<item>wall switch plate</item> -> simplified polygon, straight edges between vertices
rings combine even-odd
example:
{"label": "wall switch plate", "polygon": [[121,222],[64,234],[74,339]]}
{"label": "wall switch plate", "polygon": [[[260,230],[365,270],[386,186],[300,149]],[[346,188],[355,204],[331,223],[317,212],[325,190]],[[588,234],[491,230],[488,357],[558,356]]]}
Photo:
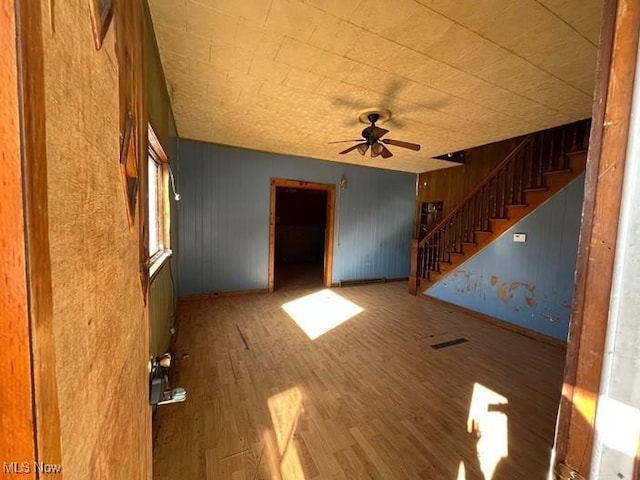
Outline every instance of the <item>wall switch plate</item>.
{"label": "wall switch plate", "polygon": [[514,233],[513,236],[513,241],[516,242],[521,243],[525,243],[526,241],[526,237],[527,237],[526,233]]}

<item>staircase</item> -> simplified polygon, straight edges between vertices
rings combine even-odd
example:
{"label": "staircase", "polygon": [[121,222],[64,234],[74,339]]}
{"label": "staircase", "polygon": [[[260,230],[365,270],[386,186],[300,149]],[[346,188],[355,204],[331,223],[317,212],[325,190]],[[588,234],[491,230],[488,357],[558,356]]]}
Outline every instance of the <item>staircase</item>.
{"label": "staircase", "polygon": [[413,239],[409,290],[413,295],[424,291],[456,269],[462,263],[481,250],[513,225],[535,209],[565,186],[585,169],[590,125],[590,119],[531,134],[524,138],[511,153],[440,222],[422,239]]}

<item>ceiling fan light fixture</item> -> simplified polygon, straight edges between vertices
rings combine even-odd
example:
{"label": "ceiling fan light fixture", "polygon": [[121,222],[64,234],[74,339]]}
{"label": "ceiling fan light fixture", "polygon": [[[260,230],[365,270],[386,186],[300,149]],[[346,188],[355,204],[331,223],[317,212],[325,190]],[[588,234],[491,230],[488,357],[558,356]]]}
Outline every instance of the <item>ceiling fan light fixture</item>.
{"label": "ceiling fan light fixture", "polygon": [[357,146],[357,149],[360,154],[364,156],[368,148],[368,144],[366,143],[362,143]]}
{"label": "ceiling fan light fixture", "polygon": [[383,145],[377,142],[371,146],[371,155],[372,157],[376,157],[380,155],[381,154],[383,150]]}

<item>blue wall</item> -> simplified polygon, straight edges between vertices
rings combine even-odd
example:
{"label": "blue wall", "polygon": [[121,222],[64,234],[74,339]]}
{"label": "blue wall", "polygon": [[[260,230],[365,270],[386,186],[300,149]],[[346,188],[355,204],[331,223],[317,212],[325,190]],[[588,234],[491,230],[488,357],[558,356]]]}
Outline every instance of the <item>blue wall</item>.
{"label": "blue wall", "polygon": [[[410,269],[410,249],[413,230],[416,175],[412,174],[290,156],[270,154],[179,139],[178,149],[180,164],[179,188],[182,198],[179,204],[179,295],[268,288],[270,182],[272,178],[282,178],[336,184],[336,204],[333,271],[332,283],[347,279],[408,277]],[[340,190],[338,184],[343,174],[348,180],[347,190]]]}
{"label": "blue wall", "polygon": [[[566,341],[570,316],[583,197],[584,179],[583,173],[566,187],[515,225],[499,238],[460,266],[451,274],[427,290],[426,294],[518,325],[561,340]],[[513,243],[513,233],[527,233],[527,243]]]}

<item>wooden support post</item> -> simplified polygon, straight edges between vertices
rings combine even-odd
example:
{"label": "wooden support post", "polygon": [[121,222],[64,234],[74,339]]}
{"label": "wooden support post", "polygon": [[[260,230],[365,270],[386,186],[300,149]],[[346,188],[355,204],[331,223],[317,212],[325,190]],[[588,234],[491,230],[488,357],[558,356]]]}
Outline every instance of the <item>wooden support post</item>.
{"label": "wooden support post", "polygon": [[575,473],[587,478],[591,464],[595,414],[599,389],[611,290],[629,124],[640,20],[640,4],[634,0],[605,0],[593,118],[585,181],[585,196],[578,254],[576,281],[567,351],[564,383],[559,412],[555,446],[556,454],[554,469],[557,479],[574,478]]}
{"label": "wooden support post", "polygon": [[411,253],[411,267],[409,281],[409,293],[413,295],[417,295],[418,287],[418,257],[419,241],[416,237],[412,240]]}

